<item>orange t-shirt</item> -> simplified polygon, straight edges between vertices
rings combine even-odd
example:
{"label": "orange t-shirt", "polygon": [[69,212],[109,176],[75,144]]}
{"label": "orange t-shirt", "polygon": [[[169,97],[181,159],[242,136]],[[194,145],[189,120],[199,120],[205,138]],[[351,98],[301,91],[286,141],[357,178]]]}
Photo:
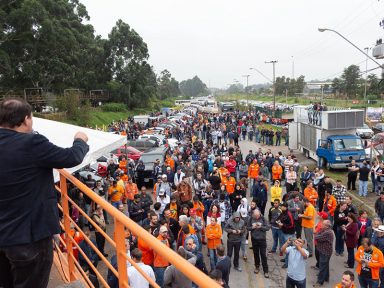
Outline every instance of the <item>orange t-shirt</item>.
{"label": "orange t-shirt", "polygon": [[124,194],[124,190],[120,185],[116,185],[116,187],[110,186],[108,192],[109,197],[110,195],[111,202],[116,202],[121,201],[122,197]]}
{"label": "orange t-shirt", "polygon": [[138,238],[138,247],[142,252],[142,262],[147,265],[153,265],[154,259],[154,253],[151,247],[151,246],[146,243],[140,238]]}
{"label": "orange t-shirt", "polygon": [[311,203],[311,204],[315,206],[318,198],[318,194],[315,188],[312,188],[308,187],[304,189],[304,195]]}
{"label": "orange t-shirt", "polygon": [[125,186],[125,190],[126,190],[125,194],[126,198],[133,201],[136,194],[138,194],[138,188],[136,184],[134,183],[127,183]]}
{"label": "orange t-shirt", "polygon": [[[169,266],[169,262],[160,255],[155,251],[153,251],[154,255],[154,259],[153,266],[156,267],[160,268],[164,268],[168,266]],[[164,238],[160,235],[156,238],[160,241],[167,246],[170,247],[169,242],[167,238]]]}
{"label": "orange t-shirt", "polygon": [[302,227],[307,228],[314,228],[315,224],[315,209],[313,205],[311,203],[304,211],[303,215],[312,217],[312,219],[311,220],[303,218],[302,219]]}

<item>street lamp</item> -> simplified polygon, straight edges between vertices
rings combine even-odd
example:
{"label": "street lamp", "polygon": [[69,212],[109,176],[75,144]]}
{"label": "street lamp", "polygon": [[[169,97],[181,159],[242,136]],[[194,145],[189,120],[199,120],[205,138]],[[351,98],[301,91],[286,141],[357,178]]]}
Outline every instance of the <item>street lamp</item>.
{"label": "street lamp", "polygon": [[271,61],[265,61],[266,64],[272,64],[273,66],[273,105],[274,117],[276,117],[276,100],[275,89],[276,91],[275,86],[275,66],[278,61],[277,60],[273,60]]}
{"label": "street lamp", "polygon": [[246,85],[245,90],[247,97],[247,108],[249,108],[249,104],[248,101],[249,103],[248,86],[248,80],[251,75],[247,74],[248,75],[242,75],[242,77],[246,77]]}
{"label": "street lamp", "polygon": [[362,53],[368,58],[374,62],[378,65],[379,65],[379,67],[383,68],[383,65],[370,56],[356,45],[349,40],[344,36],[338,32],[332,29],[324,28],[318,28],[318,31],[321,32],[330,31],[336,33],[338,35],[353,46]]}

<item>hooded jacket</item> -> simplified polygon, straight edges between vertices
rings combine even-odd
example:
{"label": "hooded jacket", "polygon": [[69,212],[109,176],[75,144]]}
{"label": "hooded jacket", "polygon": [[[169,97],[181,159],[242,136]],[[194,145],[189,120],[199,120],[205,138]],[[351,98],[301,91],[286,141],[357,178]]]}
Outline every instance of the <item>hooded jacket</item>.
{"label": "hooded jacket", "polygon": [[[230,218],[225,226],[225,230],[227,233],[228,241],[233,242],[240,242],[242,241],[242,237],[246,231],[245,221],[241,219],[237,222],[236,223],[234,219],[237,217],[241,217],[239,212],[234,212],[231,218]],[[235,234],[232,230],[240,230],[240,234]]]}
{"label": "hooded jacket", "polygon": [[240,200],[244,203],[242,204],[240,204],[237,209],[237,212],[239,212],[241,219],[245,220],[246,219],[247,219],[249,214],[250,208],[249,204],[248,206],[248,201],[245,197]]}

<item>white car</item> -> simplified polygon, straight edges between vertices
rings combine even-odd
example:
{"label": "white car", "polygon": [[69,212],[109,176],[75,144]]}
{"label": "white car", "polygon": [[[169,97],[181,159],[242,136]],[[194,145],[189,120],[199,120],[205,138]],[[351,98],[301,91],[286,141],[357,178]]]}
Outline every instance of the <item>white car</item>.
{"label": "white car", "polygon": [[364,124],[363,128],[360,128],[356,129],[356,135],[361,137],[363,139],[370,139],[374,134],[373,130],[366,124]]}

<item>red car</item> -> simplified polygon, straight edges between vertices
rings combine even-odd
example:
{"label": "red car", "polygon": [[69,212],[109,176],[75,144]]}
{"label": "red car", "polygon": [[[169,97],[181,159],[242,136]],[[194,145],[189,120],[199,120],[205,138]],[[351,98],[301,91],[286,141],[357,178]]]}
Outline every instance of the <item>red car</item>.
{"label": "red car", "polygon": [[122,146],[112,151],[111,154],[113,154],[119,158],[120,160],[120,156],[124,156],[129,158],[135,161],[139,160],[139,159],[143,153],[135,148],[130,146]]}

